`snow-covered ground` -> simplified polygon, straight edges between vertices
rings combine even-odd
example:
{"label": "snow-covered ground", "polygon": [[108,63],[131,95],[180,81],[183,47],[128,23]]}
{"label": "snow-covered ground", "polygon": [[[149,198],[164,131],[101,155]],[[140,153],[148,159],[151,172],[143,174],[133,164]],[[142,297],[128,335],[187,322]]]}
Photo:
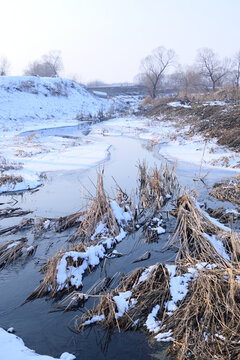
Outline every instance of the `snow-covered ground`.
{"label": "snow-covered ground", "polygon": [[19,76],[15,77],[0,77],[0,123],[4,124],[7,118],[13,123],[19,120],[29,121],[38,123],[44,120],[52,121],[51,119],[71,120],[80,115],[97,115],[100,109],[105,113],[109,111],[112,105],[114,105],[112,101],[96,97],[90,93],[82,86],[73,81],[66,79],[56,78],[24,77]]}
{"label": "snow-covered ground", "polygon": [[[59,170],[72,170],[86,168],[102,161],[108,156],[111,143],[107,141],[107,135],[114,136],[129,136],[149,141],[160,145],[160,153],[167,158],[190,162],[199,165],[235,169],[240,167],[240,155],[217,145],[214,139],[204,143],[203,139],[197,135],[191,137],[187,136],[188,128],[183,128],[161,118],[152,119],[131,115],[102,122],[96,122],[91,126],[85,121],[78,121],[86,118],[90,113],[93,118],[102,112],[106,114],[110,111],[117,115],[117,109],[125,108],[127,103],[132,111],[137,108],[140,101],[140,97],[119,97],[115,101],[94,96],[81,86],[71,80],[56,78],[22,77],[0,77],[0,170],[7,178],[0,183],[0,192],[23,190],[37,187],[41,182],[40,175],[45,172]],[[183,105],[176,102],[169,104],[174,107]],[[90,129],[90,134],[86,135]]]}

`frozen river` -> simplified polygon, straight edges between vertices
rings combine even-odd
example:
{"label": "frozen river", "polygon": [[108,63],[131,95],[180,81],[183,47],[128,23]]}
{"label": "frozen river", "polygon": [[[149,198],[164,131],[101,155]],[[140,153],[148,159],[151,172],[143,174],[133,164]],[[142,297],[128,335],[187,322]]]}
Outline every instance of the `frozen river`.
{"label": "frozen river", "polygon": [[[20,306],[38,285],[44,276],[38,272],[48,258],[55,254],[66,242],[68,234],[48,232],[39,238],[35,238],[32,232],[26,231],[20,234],[28,238],[29,244],[38,245],[36,253],[23,264],[20,260],[0,271],[0,327],[7,329],[14,326],[16,334],[24,340],[26,346],[40,354],[58,357],[65,351],[75,355],[77,359],[150,359],[154,358],[166,359],[166,345],[161,343],[150,343],[147,333],[136,331],[118,334],[115,330],[112,334],[97,327],[90,328],[79,334],[73,332],[73,318],[81,311],[64,313],[60,312],[48,313],[54,304],[44,298]],[[19,194],[2,194],[0,198],[1,209],[15,202],[17,207],[34,212],[29,217],[57,217],[67,215],[82,209],[89,193],[94,194],[98,168],[104,168],[104,186],[111,197],[114,193],[117,184],[125,191],[134,197],[138,172],[137,165],[139,161],[145,161],[149,167],[169,161],[161,155],[161,149],[159,145],[154,147],[150,146],[147,140],[140,140],[129,134],[122,135],[113,132],[106,135],[104,131],[91,133],[90,128],[85,134],[74,126],[70,128],[61,127],[46,131],[47,135],[64,139],[83,139],[84,145],[84,151],[87,151],[88,140],[97,145],[93,151],[96,161],[89,161],[89,166],[75,166],[78,152],[74,153],[74,160],[71,168],[67,168],[70,156],[65,158],[66,166],[56,166],[60,161],[61,152],[56,154],[59,160],[55,158],[52,164],[54,171],[48,171],[51,167],[51,159],[49,159],[49,168],[45,168],[47,177],[43,181],[43,185],[34,191],[29,191]],[[105,271],[108,277],[118,272],[128,273],[137,266],[131,262],[146,251],[151,251],[151,258],[145,262],[139,263],[139,266],[151,265],[157,262],[173,262],[175,254],[173,250],[161,252],[174,226],[174,222],[170,220],[167,225],[166,232],[158,243],[146,244],[140,233],[127,236],[115,249],[124,254],[121,258],[107,260]],[[190,189],[198,187],[199,201],[205,202],[210,206],[217,206],[217,201],[209,197],[208,190],[214,183],[225,177],[235,175],[235,171],[220,169],[202,169],[201,177],[208,173],[205,179],[205,185],[201,180],[198,184],[193,179],[197,179],[199,172],[199,165],[195,165],[189,162],[179,161],[177,167],[178,178],[181,185]],[[101,264],[83,280],[83,292],[87,291],[102,275],[103,270]],[[17,218],[1,219],[1,228],[18,223],[21,219]],[[1,236],[1,243],[21,237],[17,235]],[[46,136],[45,130],[38,130],[42,137]],[[92,300],[88,300],[85,306],[91,308]],[[79,158],[79,162],[84,164],[83,159]],[[77,147],[72,148],[77,152]]]}

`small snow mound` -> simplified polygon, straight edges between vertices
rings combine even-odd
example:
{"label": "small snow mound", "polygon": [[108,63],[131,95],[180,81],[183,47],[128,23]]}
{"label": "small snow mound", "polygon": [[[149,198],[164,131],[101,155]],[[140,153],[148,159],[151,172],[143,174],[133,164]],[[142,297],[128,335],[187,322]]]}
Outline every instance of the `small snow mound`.
{"label": "small snow mound", "polygon": [[73,355],[67,352],[65,352],[60,356],[60,360],[73,360],[77,358]]}

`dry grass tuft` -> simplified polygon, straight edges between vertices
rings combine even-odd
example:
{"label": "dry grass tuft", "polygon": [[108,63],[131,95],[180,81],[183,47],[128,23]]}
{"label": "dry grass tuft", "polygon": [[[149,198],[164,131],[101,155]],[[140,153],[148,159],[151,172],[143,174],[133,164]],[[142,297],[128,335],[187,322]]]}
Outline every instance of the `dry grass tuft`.
{"label": "dry grass tuft", "polygon": [[64,250],[60,250],[55,256],[48,260],[48,261],[41,270],[42,273],[45,273],[45,276],[43,280],[40,284],[26,300],[25,302],[31,301],[45,296],[46,296],[48,293],[49,297],[54,297],[56,294],[58,289],[57,280],[56,282],[57,277],[58,265],[61,259],[65,252]]}
{"label": "dry grass tuft", "polygon": [[[120,233],[120,227],[127,228],[128,231],[133,229],[132,221],[119,224],[115,216],[111,206],[111,201],[104,190],[103,181],[103,172],[99,172],[97,181],[96,196],[92,198],[89,208],[84,212],[74,214],[64,218],[51,220],[57,224],[57,230],[61,231],[80,223],[77,229],[71,238],[75,240],[77,239],[81,242],[75,245],[72,245],[70,249],[61,249],[53,258],[49,259],[47,263],[41,270],[46,275],[41,283],[29,297],[26,301],[30,301],[47,295],[51,298],[64,295],[64,293],[71,291],[74,287],[71,282],[72,275],[69,275],[62,285],[57,282],[58,267],[63,257],[67,253],[66,262],[66,272],[70,268],[78,268],[84,263],[84,255],[89,247],[97,245],[99,242],[102,247],[99,252],[109,249],[108,243],[100,243],[106,238],[113,240],[112,247],[116,242],[114,240]],[[128,200],[125,193],[121,195],[119,190],[117,195],[117,199],[121,208],[129,211]],[[101,230],[96,233],[96,229],[100,222],[103,225]],[[42,219],[45,221],[40,223],[43,229],[46,219]],[[67,252],[74,252],[76,256],[71,255]],[[81,253],[83,256],[78,257],[76,253]],[[88,270],[91,270],[92,266],[88,264]],[[98,255],[100,260],[104,255]],[[83,272],[86,270],[84,267]]]}
{"label": "dry grass tuft", "polygon": [[[20,238],[22,239],[8,241],[8,242],[0,246],[0,268],[4,268],[12,262],[19,257],[23,255],[25,249],[30,249],[26,243],[27,243],[27,239],[25,238]],[[26,255],[30,254],[27,250]]]}
{"label": "dry grass tuft", "polygon": [[[161,304],[161,316],[163,316],[165,303],[170,297],[168,282],[169,279],[168,272],[162,264],[156,264],[148,280],[139,282],[140,277],[145,269],[143,268],[136,269],[133,273],[128,276],[123,277],[118,287],[112,291],[100,296],[93,296],[98,298],[99,302],[94,309],[87,312],[81,317],[75,317],[75,328],[79,331],[83,328],[85,321],[92,320],[90,319],[95,315],[99,316],[104,314],[104,320],[100,322],[104,328],[113,328],[117,327],[119,329],[127,330],[133,327],[135,322],[138,320],[138,325],[144,323],[149,313],[155,305]],[[119,294],[119,292],[125,292],[128,291],[132,292],[131,298],[138,302],[134,307],[130,308],[128,312],[124,312],[123,316],[119,318],[116,315],[118,311],[116,303],[113,298]]]}
{"label": "dry grass tuft", "polygon": [[[163,334],[171,334],[172,341],[169,350],[176,360],[201,359],[208,360],[214,358],[221,360],[239,359],[240,338],[240,268],[238,259],[240,238],[238,234],[226,230],[220,226],[197,206],[194,199],[185,191],[178,199],[176,210],[177,218],[175,231],[169,245],[179,246],[176,258],[176,275],[170,274],[167,267],[161,264],[157,264],[147,269],[137,269],[130,275],[124,277],[117,288],[98,297],[98,303],[94,308],[75,320],[75,326],[77,330],[81,330],[87,325],[91,325],[93,319],[104,327],[127,330],[144,326],[149,315],[155,306],[159,306],[155,319],[157,323],[153,337]],[[171,278],[177,276],[183,276],[190,271],[192,275],[188,280],[187,292],[184,298],[177,303],[177,310],[167,312],[167,304],[171,297]],[[115,296],[127,291],[131,291],[128,301],[128,308],[121,317],[117,316],[118,309]],[[213,236],[222,241],[232,261],[225,259],[211,242],[207,236]],[[147,270],[149,276],[141,277]],[[178,284],[173,280],[172,284]]]}
{"label": "dry grass tuft", "polygon": [[79,225],[82,220],[82,218],[85,214],[87,212],[83,211],[82,212],[78,212],[67,216],[58,218],[56,224],[56,231],[58,232],[62,232],[77,225]]}
{"label": "dry grass tuft", "polygon": [[[166,312],[166,304],[171,298],[169,287],[169,273],[162,264],[156,264],[154,270],[146,281],[138,282],[144,269],[138,269],[131,275],[123,280],[119,287],[111,292],[101,296],[98,305],[81,317],[75,317],[75,326],[78,331],[84,329],[86,322],[90,321],[95,316],[105,315],[98,323],[107,328],[116,328],[126,330],[140,327],[145,324],[148,316],[156,305],[160,306],[157,315],[159,325],[154,335],[170,332],[174,339],[168,351],[178,360],[201,359],[209,360],[213,358],[225,360],[238,359],[240,338],[240,285],[239,280],[240,272],[239,268],[217,266],[213,269],[205,269],[199,270],[198,276],[189,282],[188,293],[178,306],[177,310],[170,314]],[[136,299],[136,305],[128,310],[122,317],[117,318],[117,308],[114,298],[120,292],[125,292],[131,290],[131,299]],[[178,266],[178,272],[183,273],[187,270],[187,266]]]}
{"label": "dry grass tuft", "polygon": [[240,253],[234,253],[230,250],[233,248],[232,243],[233,241],[235,244],[234,249],[239,248],[240,242],[239,236],[234,237],[231,232],[226,230],[212,221],[210,217],[208,217],[206,213],[202,212],[200,208],[196,206],[195,200],[185,191],[182,196],[178,197],[177,210],[176,208],[177,220],[175,230],[169,242],[169,246],[176,246],[178,249],[176,260],[178,262],[182,260],[191,262],[194,260],[199,261],[199,260],[210,263],[220,262],[223,265],[227,265],[228,263],[211,243],[208,239],[208,235],[214,236],[223,243],[229,255],[232,259],[236,259]]}
{"label": "dry grass tuft", "polygon": [[221,183],[216,183],[210,193],[210,195],[215,197],[216,198],[221,201],[229,201],[236,204],[240,205],[240,175],[238,175],[234,178],[228,179]]}
{"label": "dry grass tuft", "polygon": [[174,193],[179,188],[178,181],[176,175],[176,165],[175,163],[171,169],[167,163],[165,166],[162,163],[160,168],[156,167],[152,169],[148,170],[146,163],[138,163],[139,173],[139,186],[138,190],[139,198],[139,202],[138,207],[140,214],[147,209],[151,209],[155,212],[161,208]]}
{"label": "dry grass tuft", "polygon": [[[94,235],[96,228],[101,220],[105,226],[105,230],[107,231],[106,235],[110,237],[119,235],[119,226],[111,208],[111,201],[104,188],[103,183],[103,171],[98,173],[97,182],[96,192],[96,196],[90,198],[89,203],[87,206],[87,210],[79,212],[63,217],[56,219],[50,219],[54,220],[56,231],[59,232],[65,231],[66,229],[77,226],[77,229],[73,235],[72,235],[70,240],[79,240],[87,244],[91,241],[91,237]],[[116,196],[116,200],[120,206],[125,208],[126,211],[129,210],[128,206],[131,205],[131,201],[124,192],[123,194],[119,188]]]}
{"label": "dry grass tuft", "polygon": [[23,179],[21,175],[18,176],[6,174],[1,174],[0,177],[0,186],[4,186],[5,185],[10,186],[10,184],[13,188],[17,183],[19,183],[23,181]]}
{"label": "dry grass tuft", "polygon": [[[209,208],[205,210],[207,211],[207,213],[212,217],[219,219],[220,222],[223,223],[228,224],[232,222],[234,217],[238,218],[238,217],[237,213],[236,215],[230,212],[226,212],[226,209],[223,207],[218,207],[214,209]],[[240,215],[239,213],[239,217],[240,219]]]}
{"label": "dry grass tuft", "polygon": [[91,238],[94,233],[99,221],[102,221],[105,225],[109,232],[108,236],[117,236],[119,233],[119,227],[110,205],[110,200],[105,191],[103,184],[103,171],[98,173],[97,182],[96,196],[91,199],[91,203],[89,208],[86,212],[77,230],[73,236],[74,239],[79,239],[84,242],[88,242]]}
{"label": "dry grass tuft", "polygon": [[164,323],[167,329],[172,329],[174,340],[170,350],[175,359],[179,360],[196,359],[202,359],[207,360],[215,358],[221,360],[226,360],[239,359],[240,341],[240,285],[239,280],[240,268],[224,267],[201,272],[196,280],[191,283],[186,299],[179,307]]}

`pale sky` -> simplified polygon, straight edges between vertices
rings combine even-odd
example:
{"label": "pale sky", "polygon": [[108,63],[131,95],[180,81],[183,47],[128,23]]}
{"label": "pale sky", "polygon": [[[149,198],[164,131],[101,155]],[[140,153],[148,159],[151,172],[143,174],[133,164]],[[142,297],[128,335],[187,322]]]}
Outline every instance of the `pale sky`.
{"label": "pale sky", "polygon": [[197,49],[204,47],[209,47],[216,51],[221,57],[231,56],[240,49],[240,0],[0,0],[1,19],[0,24],[0,56],[6,56],[11,64],[11,75],[21,75],[29,62],[39,59],[44,54],[51,50],[61,50],[64,66],[62,75],[66,77],[76,75],[83,82],[95,80],[101,80],[107,82],[131,82],[138,72],[141,59],[148,55],[155,47],[162,46],[174,49],[178,55],[178,59],[181,64],[190,64],[195,60]]}

